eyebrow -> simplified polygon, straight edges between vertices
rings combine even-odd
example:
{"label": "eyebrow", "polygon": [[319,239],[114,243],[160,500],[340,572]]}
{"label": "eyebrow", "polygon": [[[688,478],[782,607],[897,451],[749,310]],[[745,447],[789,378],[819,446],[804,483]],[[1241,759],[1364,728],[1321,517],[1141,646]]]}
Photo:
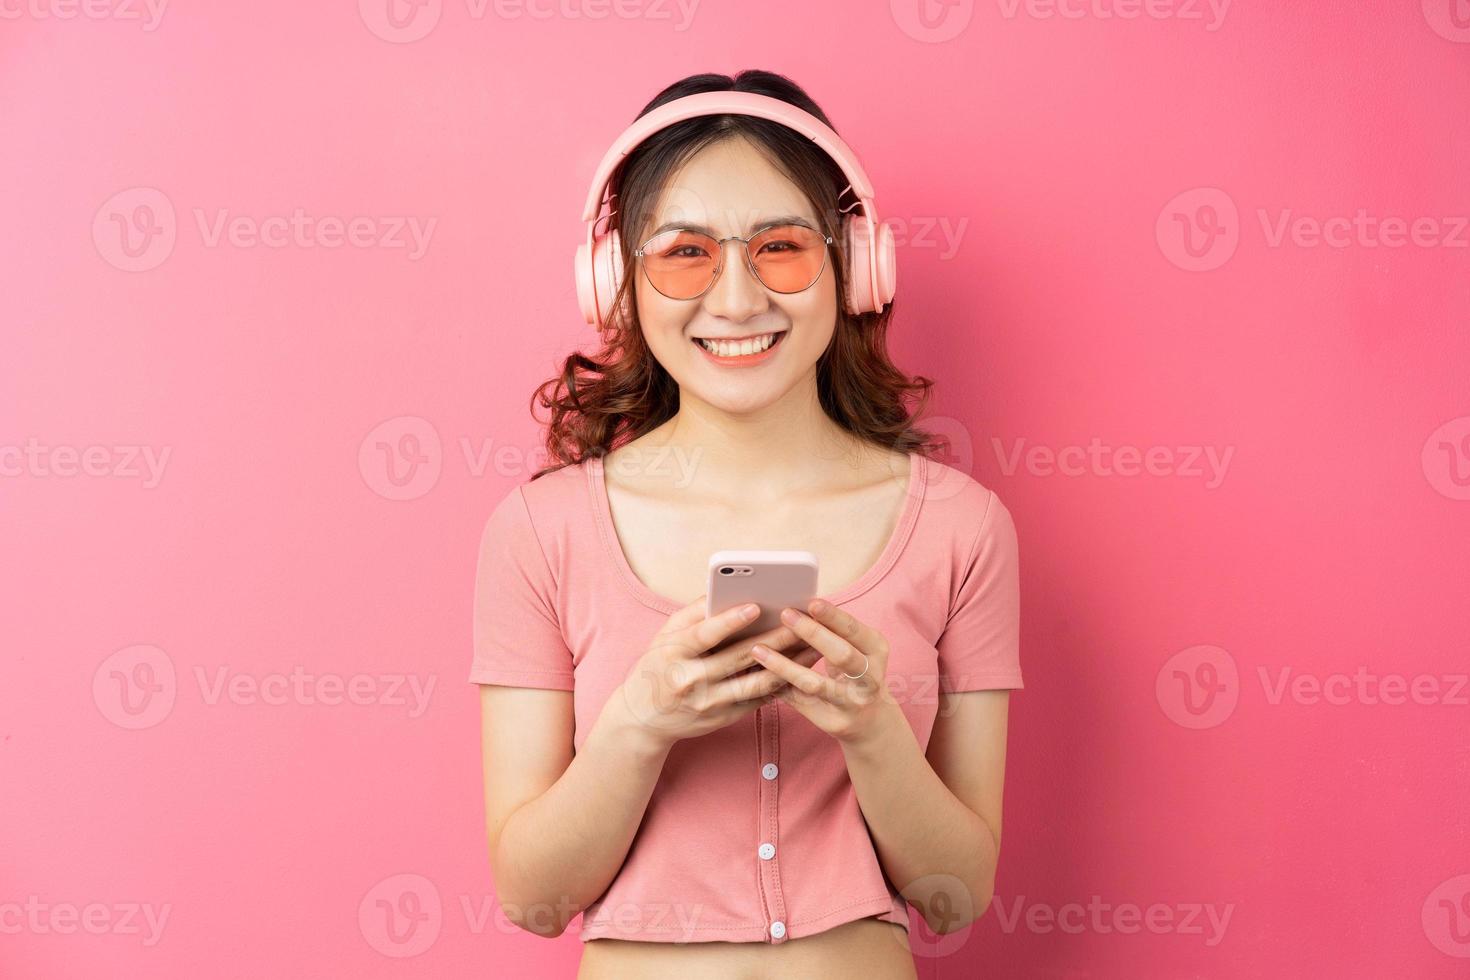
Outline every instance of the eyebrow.
{"label": "eyebrow", "polygon": [[[753,235],[772,227],[788,225],[797,225],[816,230],[809,220],[797,215],[781,215],[766,220],[750,228],[748,234]],[[705,226],[683,221],[673,221],[662,224],[651,233],[655,236],[670,230],[687,230],[699,232],[714,238],[719,237],[713,230]]]}

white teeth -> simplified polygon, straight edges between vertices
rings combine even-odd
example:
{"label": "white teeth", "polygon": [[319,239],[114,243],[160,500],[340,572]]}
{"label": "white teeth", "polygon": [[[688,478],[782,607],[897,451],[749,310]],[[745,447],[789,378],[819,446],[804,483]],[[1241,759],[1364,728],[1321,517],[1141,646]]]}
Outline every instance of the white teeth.
{"label": "white teeth", "polygon": [[774,341],[776,334],[772,333],[754,338],[750,338],[735,342],[712,340],[698,338],[698,342],[708,350],[718,356],[742,356],[761,352],[767,349]]}

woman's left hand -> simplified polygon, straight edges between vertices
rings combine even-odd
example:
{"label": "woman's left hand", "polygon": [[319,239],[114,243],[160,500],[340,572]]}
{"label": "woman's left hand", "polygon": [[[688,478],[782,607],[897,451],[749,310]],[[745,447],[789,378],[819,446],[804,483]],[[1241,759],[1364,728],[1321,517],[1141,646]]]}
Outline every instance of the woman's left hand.
{"label": "woman's left hand", "polygon": [[897,707],[887,690],[885,680],[889,651],[887,639],[877,630],[822,599],[813,599],[808,605],[809,616],[790,608],[783,610],[781,618],[807,645],[820,652],[829,669],[825,674],[796,663],[784,655],[757,643],[751,653],[766,669],[790,682],[774,695],[789,704],[819,728],[844,743],[858,743],[879,732],[890,710]]}

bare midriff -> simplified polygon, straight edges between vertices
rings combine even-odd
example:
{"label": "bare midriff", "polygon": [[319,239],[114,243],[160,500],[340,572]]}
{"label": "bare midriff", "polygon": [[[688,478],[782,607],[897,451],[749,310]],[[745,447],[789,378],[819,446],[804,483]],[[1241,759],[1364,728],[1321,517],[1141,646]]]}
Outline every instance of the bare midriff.
{"label": "bare midriff", "polygon": [[833,976],[851,976],[871,980],[914,980],[917,976],[905,928],[872,917],[848,922],[816,934],[779,943],[722,941],[679,943],[635,941],[605,938],[586,941],[576,980],[800,980]]}

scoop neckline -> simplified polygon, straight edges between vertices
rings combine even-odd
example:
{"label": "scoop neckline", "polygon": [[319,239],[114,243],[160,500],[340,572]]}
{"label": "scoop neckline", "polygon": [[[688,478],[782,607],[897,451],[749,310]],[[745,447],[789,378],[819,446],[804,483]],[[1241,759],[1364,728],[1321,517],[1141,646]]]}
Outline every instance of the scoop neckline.
{"label": "scoop neckline", "polygon": [[[881,581],[901,555],[921,509],[928,477],[924,456],[917,452],[909,452],[909,473],[899,517],[877,561],[855,580],[833,594],[820,594],[816,596],[834,605],[840,605],[864,593]],[[673,614],[685,605],[654,591],[633,572],[614,527],[603,467],[603,456],[597,455],[586,461],[587,484],[598,529],[605,551],[626,587],[643,604],[666,614]]]}

